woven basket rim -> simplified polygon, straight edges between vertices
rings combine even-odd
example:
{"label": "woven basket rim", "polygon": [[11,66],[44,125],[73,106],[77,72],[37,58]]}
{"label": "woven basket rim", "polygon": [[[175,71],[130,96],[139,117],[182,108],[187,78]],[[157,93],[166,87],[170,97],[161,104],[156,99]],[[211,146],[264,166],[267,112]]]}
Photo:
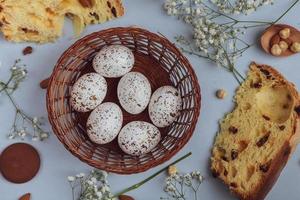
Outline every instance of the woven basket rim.
{"label": "woven basket rim", "polygon": [[46,103],[48,114],[48,118],[54,133],[59,140],[65,147],[65,148],[80,160],[89,165],[95,167],[93,163],[87,158],[83,158],[79,152],[69,147],[64,140],[64,138],[57,134],[58,130],[56,129],[54,121],[51,116],[50,107],[49,96],[51,86],[54,82],[54,76],[60,65],[63,59],[72,51],[73,47],[78,45],[83,44],[90,38],[95,35],[98,35],[104,32],[109,33],[107,32],[113,33],[121,30],[126,31],[136,31],[145,33],[147,35],[153,35],[157,37],[161,43],[169,45],[172,49],[185,63],[193,83],[195,84],[193,90],[195,91],[194,95],[196,100],[194,103],[195,110],[192,122],[188,129],[185,131],[183,139],[178,142],[178,147],[171,151],[169,151],[162,157],[156,160],[153,160],[152,163],[145,168],[138,168],[135,172],[123,170],[115,170],[114,168],[104,169],[107,171],[116,173],[121,174],[127,174],[138,173],[143,172],[153,167],[160,165],[169,160],[183,148],[188,142],[192,136],[195,130],[198,120],[200,114],[201,104],[201,91],[197,76],[192,66],[188,60],[177,47],[164,36],[163,35],[154,33],[139,27],[114,27],[112,28],[106,29],[94,32],[87,35],[81,38],[67,48],[62,54],[57,61],[55,65],[52,73],[49,80],[46,97]]}

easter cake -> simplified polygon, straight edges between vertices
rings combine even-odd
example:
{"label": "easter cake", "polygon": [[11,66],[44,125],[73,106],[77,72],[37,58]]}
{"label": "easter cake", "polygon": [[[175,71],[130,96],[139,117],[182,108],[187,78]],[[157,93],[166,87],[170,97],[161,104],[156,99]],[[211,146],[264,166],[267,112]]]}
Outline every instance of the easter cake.
{"label": "easter cake", "polygon": [[93,24],[102,23],[107,21],[124,15],[124,9],[122,5],[121,0],[63,0],[60,6],[60,10],[64,13],[67,13],[68,15],[73,21],[74,28],[76,35],[80,34],[86,25]]}
{"label": "easter cake", "polygon": [[13,0],[0,0],[0,30],[3,34],[5,39],[7,40],[16,42],[29,41],[42,43],[54,41],[56,39],[62,34],[62,30],[64,22],[64,15],[58,12],[56,8],[60,4],[61,0],[37,0],[33,1],[31,0],[23,0],[19,1]]}
{"label": "easter cake", "polygon": [[11,0],[0,0],[0,30],[3,34],[5,39],[9,41],[20,42],[26,42],[24,41],[43,43],[52,42],[62,35],[65,15],[66,15],[72,19],[76,35],[79,35],[85,27],[90,24],[102,23],[121,16],[124,14],[124,9],[120,0],[34,0],[36,1],[26,0],[19,1]]}
{"label": "easter cake", "polygon": [[300,101],[298,93],[292,84],[288,81],[274,69],[265,65],[259,65],[252,63],[247,78],[237,91],[235,98],[236,108],[223,119],[220,123],[220,131],[216,137],[211,159],[211,169],[215,177],[219,177],[230,189],[234,193],[238,195],[241,200],[260,200],[264,198],[272,187],[289,158],[298,142],[300,135],[299,123],[300,113]]}

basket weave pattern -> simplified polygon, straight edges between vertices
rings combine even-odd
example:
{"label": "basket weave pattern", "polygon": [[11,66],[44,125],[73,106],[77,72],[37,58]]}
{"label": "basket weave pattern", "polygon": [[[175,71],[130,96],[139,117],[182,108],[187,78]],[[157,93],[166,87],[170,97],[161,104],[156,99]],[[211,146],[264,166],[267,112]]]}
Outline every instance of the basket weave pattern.
{"label": "basket weave pattern", "polygon": [[[201,100],[200,89],[196,76],[189,62],[173,44],[163,37],[142,29],[129,27],[127,28],[119,27],[93,33],[79,40],[68,49],[64,53],[58,61],[51,76],[47,91],[47,102],[48,116],[54,132],[58,138],[70,152],[81,160],[94,167],[108,171],[123,174],[131,174],[145,171],[168,160],[180,150],[188,141],[192,135],[196,125],[200,110],[200,104]],[[101,48],[112,44],[121,44],[126,46],[134,52],[135,58],[135,64],[133,70],[141,72],[148,78],[151,84],[152,92],[164,85],[172,85],[178,89],[182,97],[183,106],[180,115],[174,123],[166,128],[160,129],[162,135],[162,139],[155,149],[148,154],[137,157],[124,154],[119,148],[116,140],[106,145],[97,145],[90,141],[86,134],[85,123],[89,113],[79,113],[73,110],[69,103],[70,93],[72,86],[81,75],[93,71],[92,66],[92,59]],[[108,93],[104,102],[110,101],[119,104],[117,97],[116,90],[119,79],[112,79],[107,79],[108,85]],[[141,120],[150,122],[147,108],[143,113],[136,115],[131,115],[123,110],[124,120],[123,125],[134,120]]]}

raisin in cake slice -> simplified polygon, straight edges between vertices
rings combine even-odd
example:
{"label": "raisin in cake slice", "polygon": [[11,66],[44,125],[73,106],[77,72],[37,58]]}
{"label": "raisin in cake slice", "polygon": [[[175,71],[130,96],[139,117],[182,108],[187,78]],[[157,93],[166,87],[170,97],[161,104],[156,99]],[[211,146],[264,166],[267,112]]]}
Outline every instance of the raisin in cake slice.
{"label": "raisin in cake slice", "polygon": [[0,0],[0,29],[6,39],[10,41],[19,42],[25,42],[23,41],[44,43],[53,41],[61,35],[64,21],[64,14],[59,13],[55,10],[61,2],[61,0],[18,0],[20,1],[12,0]]}
{"label": "raisin in cake slice", "polygon": [[66,13],[73,21],[74,30],[77,37],[87,25],[92,24],[96,24],[105,22],[110,20],[124,15],[124,8],[122,4],[121,0],[63,0],[63,1],[59,8],[60,12]]}
{"label": "raisin in cake slice", "polygon": [[290,156],[299,141],[300,131],[300,107],[299,94],[292,84],[284,79],[284,77],[271,67],[264,65],[259,65],[252,63],[247,78],[237,91],[235,98],[236,106],[232,112],[226,115],[224,119],[220,122],[220,131],[216,137],[211,159],[211,169],[214,175],[220,178],[230,189],[234,193],[242,200],[263,200],[277,179]]}

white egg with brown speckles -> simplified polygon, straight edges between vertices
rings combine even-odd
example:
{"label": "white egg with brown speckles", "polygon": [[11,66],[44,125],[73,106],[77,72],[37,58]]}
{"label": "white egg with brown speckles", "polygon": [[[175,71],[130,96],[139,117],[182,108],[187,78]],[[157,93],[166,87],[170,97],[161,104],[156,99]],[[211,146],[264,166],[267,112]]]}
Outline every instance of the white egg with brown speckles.
{"label": "white egg with brown speckles", "polygon": [[138,72],[130,72],[123,76],[120,80],[118,84],[117,92],[119,101],[121,105],[128,113],[133,114],[138,114],[144,111],[146,108],[150,100],[151,94],[151,86],[147,78],[142,74]]}
{"label": "white egg with brown speckles", "polygon": [[148,112],[151,120],[155,126],[160,127],[166,127],[173,123],[176,119],[180,113],[180,111],[182,107],[182,99],[177,89],[172,86],[164,86],[159,88],[153,93],[153,94],[150,100]]}
{"label": "white egg with brown speckles", "polygon": [[116,138],[122,127],[123,119],[123,117],[122,112],[120,108],[117,104],[110,102],[105,102],[97,107],[93,110],[88,118],[86,126],[87,128],[87,133],[89,137],[94,143],[101,144],[105,144],[110,142],[115,138]]}
{"label": "white egg with brown speckles", "polygon": [[139,156],[148,153],[155,148],[161,139],[161,135],[159,129],[153,125],[147,122],[141,121],[133,121],[124,126],[121,130],[118,137],[118,142],[121,149],[126,153],[130,155],[137,156]]}
{"label": "white egg with brown speckles", "polygon": [[121,45],[111,45],[101,49],[94,58],[93,61],[93,67],[95,71],[105,77],[112,78],[120,77],[124,75],[129,72],[133,68],[134,62],[134,55],[130,49],[125,46]]}
{"label": "white egg with brown speckles", "polygon": [[101,104],[105,97],[107,92],[107,83],[104,77],[96,73],[88,73],[79,78],[75,83],[72,88],[70,96],[70,103],[71,105],[76,111],[81,112],[87,112],[92,110],[95,108],[100,104]]}

